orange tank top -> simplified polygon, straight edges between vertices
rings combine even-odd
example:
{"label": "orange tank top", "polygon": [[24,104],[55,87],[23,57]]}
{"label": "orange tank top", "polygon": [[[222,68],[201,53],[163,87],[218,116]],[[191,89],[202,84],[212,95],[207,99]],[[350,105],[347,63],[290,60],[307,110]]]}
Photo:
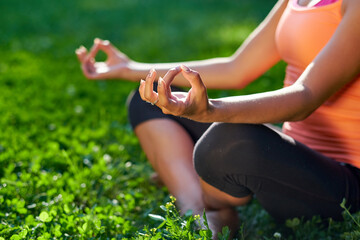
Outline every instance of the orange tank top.
{"label": "orange tank top", "polygon": [[[360,168],[360,76],[359,76],[336,93],[306,119],[298,122],[285,122],[283,126],[283,131],[295,139],[331,158],[341,162],[348,163]],[[324,6],[306,7],[299,6],[296,0],[289,0],[288,5],[283,14],[278,25],[276,33],[276,41],[279,53],[287,64],[284,86],[288,86],[294,83],[299,77],[305,69],[327,43],[332,36],[339,24],[342,18],[341,9],[342,0]]]}

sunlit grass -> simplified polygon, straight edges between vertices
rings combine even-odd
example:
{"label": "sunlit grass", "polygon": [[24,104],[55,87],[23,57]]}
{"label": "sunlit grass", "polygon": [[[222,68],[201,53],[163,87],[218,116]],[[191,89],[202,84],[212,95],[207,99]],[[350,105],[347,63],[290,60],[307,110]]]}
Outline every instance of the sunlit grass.
{"label": "sunlit grass", "polygon": [[[135,60],[151,62],[201,59],[232,54],[246,37],[266,15],[275,1],[191,0],[176,1],[150,0],[72,0],[59,1],[37,0],[26,0],[0,1],[0,130],[0,239],[77,239],[134,238],[151,233],[142,228],[148,224],[149,229],[159,227],[156,231],[157,236],[166,236],[166,232],[175,234],[185,221],[191,224],[194,220],[188,214],[181,224],[181,216],[167,216],[160,206],[170,201],[167,190],[156,186],[148,180],[152,170],[127,121],[126,100],[130,91],[136,88],[139,84],[120,81],[87,81],[82,74],[74,52],[79,45],[91,46],[94,37],[108,39]],[[353,230],[353,223],[350,219],[342,224],[332,222],[327,228],[315,221],[308,223],[293,222],[288,226],[275,224],[269,215],[255,202],[238,210],[244,226],[239,238],[243,236],[247,239],[273,239],[275,232],[281,233],[284,239],[300,239],[306,235],[311,239],[337,239],[341,236],[350,236],[341,233]],[[244,94],[280,88],[284,74],[284,64],[280,63],[244,90],[228,91],[210,91],[213,96]],[[172,227],[167,230],[149,216],[169,217],[166,223],[173,223]],[[200,233],[191,228],[186,228],[193,237]]]}

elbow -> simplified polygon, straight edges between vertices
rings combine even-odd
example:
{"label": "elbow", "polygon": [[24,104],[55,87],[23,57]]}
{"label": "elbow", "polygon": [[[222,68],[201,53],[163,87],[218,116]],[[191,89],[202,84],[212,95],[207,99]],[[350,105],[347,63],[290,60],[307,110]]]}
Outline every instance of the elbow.
{"label": "elbow", "polygon": [[307,87],[303,85],[293,86],[298,89],[297,90],[298,94],[297,95],[297,100],[295,104],[293,104],[297,107],[294,107],[292,113],[286,120],[287,121],[300,121],[304,120],[310,116],[318,107],[321,104],[318,104],[311,90]]}
{"label": "elbow", "polygon": [[231,78],[232,80],[230,81],[231,85],[230,88],[233,89],[240,90],[245,88],[246,87],[252,82],[253,78],[246,77],[242,75],[236,69],[232,71],[231,76],[232,76]]}
{"label": "elbow", "polygon": [[228,63],[227,66],[226,72],[227,72],[228,79],[226,88],[230,89],[234,89],[238,90],[243,89],[254,79],[252,76],[246,76],[243,74],[244,70],[242,70],[240,65],[237,62],[234,56],[232,56],[227,58]]}
{"label": "elbow", "polygon": [[302,121],[306,119],[307,117],[311,115],[313,111],[300,111],[295,113],[290,117],[285,121],[295,122],[298,121]]}
{"label": "elbow", "polygon": [[238,77],[235,77],[233,82],[233,86],[231,88],[236,90],[240,90],[245,88],[248,84],[245,80]]}

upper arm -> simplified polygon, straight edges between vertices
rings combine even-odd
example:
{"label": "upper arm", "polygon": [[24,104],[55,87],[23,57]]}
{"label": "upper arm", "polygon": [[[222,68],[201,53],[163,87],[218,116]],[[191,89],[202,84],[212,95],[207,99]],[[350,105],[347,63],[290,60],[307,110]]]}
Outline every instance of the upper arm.
{"label": "upper arm", "polygon": [[240,87],[244,87],[250,82],[258,77],[270,68],[280,60],[280,56],[277,50],[275,39],[275,34],[278,23],[286,7],[288,0],[279,0],[268,15],[263,21],[252,33],[232,56],[232,63],[234,71],[237,75],[237,80],[239,83]]}
{"label": "upper arm", "polygon": [[340,23],[332,37],[327,44],[308,67],[297,82],[296,84],[302,84],[310,93],[310,111],[314,110],[345,85],[355,79],[360,73],[360,1],[356,0],[344,0],[342,8],[343,10],[343,17]]}

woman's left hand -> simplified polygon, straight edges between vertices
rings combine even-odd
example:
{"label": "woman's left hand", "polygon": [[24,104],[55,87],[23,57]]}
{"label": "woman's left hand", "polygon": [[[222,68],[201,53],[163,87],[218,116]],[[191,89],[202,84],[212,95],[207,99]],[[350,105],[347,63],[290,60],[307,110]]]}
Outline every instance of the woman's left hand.
{"label": "woman's left hand", "polygon": [[[184,117],[201,122],[208,122],[208,116],[211,110],[207,93],[206,88],[201,79],[199,73],[183,65],[182,66],[170,69],[163,78],[159,77],[158,82],[157,93],[153,89],[153,83],[156,78],[156,72],[153,68],[144,80],[141,80],[139,90],[142,99],[154,105],[156,105],[166,114]],[[189,82],[192,88],[187,92],[171,92],[170,85],[174,78],[181,73]]]}

